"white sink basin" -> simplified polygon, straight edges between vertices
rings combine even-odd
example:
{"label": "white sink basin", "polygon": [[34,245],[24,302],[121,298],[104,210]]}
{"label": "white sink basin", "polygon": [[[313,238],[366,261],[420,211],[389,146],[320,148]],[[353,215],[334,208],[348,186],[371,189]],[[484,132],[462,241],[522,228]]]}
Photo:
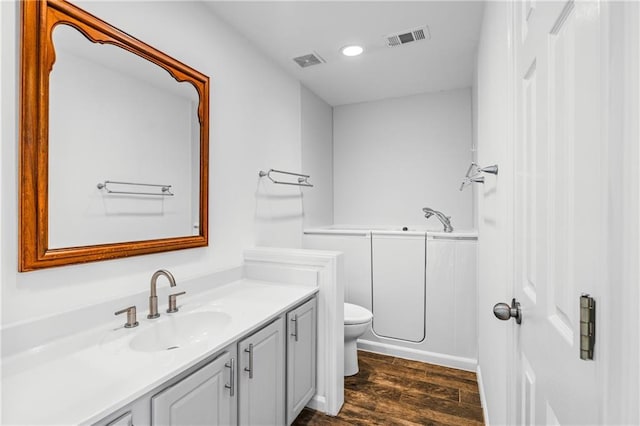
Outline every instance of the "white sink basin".
{"label": "white sink basin", "polygon": [[231,321],[231,317],[223,312],[194,312],[190,313],[178,313],[165,316],[149,328],[136,335],[129,343],[131,349],[142,352],[152,352],[176,349],[205,341],[211,336],[223,331]]}

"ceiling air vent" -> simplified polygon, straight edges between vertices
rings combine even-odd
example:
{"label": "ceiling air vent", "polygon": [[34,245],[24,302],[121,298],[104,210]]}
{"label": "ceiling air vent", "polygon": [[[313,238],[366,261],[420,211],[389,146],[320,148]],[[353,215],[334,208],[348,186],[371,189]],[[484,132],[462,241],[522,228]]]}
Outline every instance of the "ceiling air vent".
{"label": "ceiling air vent", "polygon": [[402,45],[416,41],[426,40],[430,40],[430,35],[428,26],[424,26],[415,29],[403,31],[385,36],[385,39],[388,47],[394,47]]}
{"label": "ceiling air vent", "polygon": [[320,64],[325,62],[316,52],[308,54],[293,58],[293,59],[300,67],[305,68],[311,66]]}

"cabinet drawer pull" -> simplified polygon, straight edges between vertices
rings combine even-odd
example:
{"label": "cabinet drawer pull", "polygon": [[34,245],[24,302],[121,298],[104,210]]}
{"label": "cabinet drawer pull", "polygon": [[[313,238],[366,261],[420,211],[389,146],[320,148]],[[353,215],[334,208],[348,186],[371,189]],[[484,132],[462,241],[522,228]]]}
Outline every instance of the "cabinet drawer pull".
{"label": "cabinet drawer pull", "polygon": [[291,318],[291,321],[294,322],[294,332],[290,335],[296,338],[295,339],[296,343],[298,340],[298,321],[297,314],[294,314],[293,318]]}
{"label": "cabinet drawer pull", "polygon": [[253,377],[253,344],[249,344],[249,345],[248,349],[243,350],[248,353],[249,353],[249,368],[245,367],[244,370],[245,371],[249,372],[249,378],[252,379]]}
{"label": "cabinet drawer pull", "polygon": [[230,363],[225,363],[225,367],[230,368],[230,382],[227,386],[225,383],[225,388],[229,389],[230,391],[230,395],[232,398],[235,394],[235,359],[231,358],[229,362]]}

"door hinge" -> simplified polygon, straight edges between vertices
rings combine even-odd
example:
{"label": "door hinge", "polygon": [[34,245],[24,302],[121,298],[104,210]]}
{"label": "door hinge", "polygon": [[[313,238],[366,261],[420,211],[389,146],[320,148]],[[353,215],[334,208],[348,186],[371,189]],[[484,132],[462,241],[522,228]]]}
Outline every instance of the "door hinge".
{"label": "door hinge", "polygon": [[595,337],[595,328],[596,316],[595,312],[596,304],[595,299],[586,294],[582,294],[580,298],[580,358],[583,360],[593,360],[594,355]]}

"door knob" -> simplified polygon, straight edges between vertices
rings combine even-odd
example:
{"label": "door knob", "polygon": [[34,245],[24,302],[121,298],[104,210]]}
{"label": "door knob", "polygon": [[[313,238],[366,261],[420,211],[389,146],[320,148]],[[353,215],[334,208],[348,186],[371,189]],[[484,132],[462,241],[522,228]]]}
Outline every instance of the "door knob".
{"label": "door knob", "polygon": [[508,320],[511,318],[515,318],[517,324],[521,324],[522,320],[521,310],[520,307],[520,303],[513,298],[510,306],[506,303],[497,303],[493,308],[493,312],[496,317],[501,320]]}

